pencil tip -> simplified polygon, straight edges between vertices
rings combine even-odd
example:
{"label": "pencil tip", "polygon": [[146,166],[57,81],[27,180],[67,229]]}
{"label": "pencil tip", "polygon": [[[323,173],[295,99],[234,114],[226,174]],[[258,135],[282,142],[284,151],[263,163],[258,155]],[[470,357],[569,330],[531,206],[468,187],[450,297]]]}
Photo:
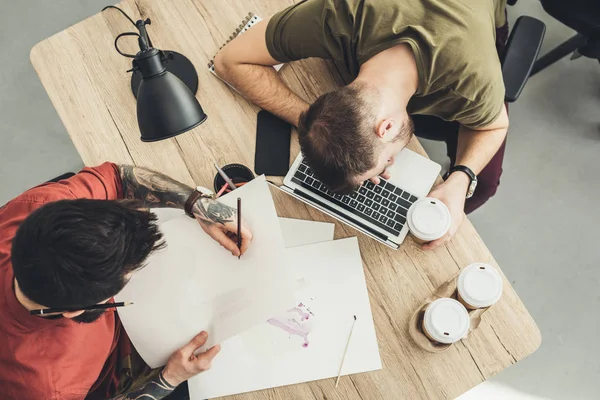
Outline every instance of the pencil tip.
{"label": "pencil tip", "polygon": [[125,303],[125,305],[131,305],[135,303],[132,302],[129,302]]}
{"label": "pencil tip", "polygon": [[355,314],[354,316],[354,320],[358,319],[357,318]]}

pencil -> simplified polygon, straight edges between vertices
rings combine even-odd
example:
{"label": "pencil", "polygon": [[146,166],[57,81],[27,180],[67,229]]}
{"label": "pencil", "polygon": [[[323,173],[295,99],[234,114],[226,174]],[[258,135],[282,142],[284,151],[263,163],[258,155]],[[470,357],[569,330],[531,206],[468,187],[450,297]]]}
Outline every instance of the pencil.
{"label": "pencil", "polygon": [[226,182],[219,191],[216,196],[216,198],[218,198],[225,192],[228,187],[228,185]]}
{"label": "pencil", "polygon": [[242,216],[241,214],[242,210],[241,203],[241,198],[238,197],[237,200],[237,246],[240,251],[240,256],[239,254],[238,259],[240,259],[241,255],[242,238],[241,227]]}
{"label": "pencil", "polygon": [[117,303],[109,303],[97,304],[89,306],[72,308],[56,308],[40,309],[30,310],[30,315],[41,315],[61,313],[73,311],[86,310],[96,310],[127,306],[133,304],[132,302],[119,302]]}
{"label": "pencil", "polygon": [[356,315],[354,315],[354,319],[347,341],[343,355],[343,356],[336,381],[335,385],[336,389],[338,386],[342,370],[347,352],[353,331],[356,321]]}
{"label": "pencil", "polygon": [[224,171],[216,164],[214,164],[214,165],[218,172],[221,177],[222,177],[232,190],[236,190],[236,186],[234,184]]}

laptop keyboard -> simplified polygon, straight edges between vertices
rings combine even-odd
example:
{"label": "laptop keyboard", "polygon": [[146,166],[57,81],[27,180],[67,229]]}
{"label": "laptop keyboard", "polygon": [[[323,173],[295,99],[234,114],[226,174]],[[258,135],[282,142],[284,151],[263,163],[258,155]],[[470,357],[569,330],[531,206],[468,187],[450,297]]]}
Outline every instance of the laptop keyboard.
{"label": "laptop keyboard", "polygon": [[335,194],[317,179],[310,168],[303,161],[292,177],[292,181],[309,191],[322,197],[342,208],[397,237],[406,221],[406,217],[409,207],[419,198],[380,178],[380,183],[376,185],[369,181],[365,182],[359,189],[348,195]]}

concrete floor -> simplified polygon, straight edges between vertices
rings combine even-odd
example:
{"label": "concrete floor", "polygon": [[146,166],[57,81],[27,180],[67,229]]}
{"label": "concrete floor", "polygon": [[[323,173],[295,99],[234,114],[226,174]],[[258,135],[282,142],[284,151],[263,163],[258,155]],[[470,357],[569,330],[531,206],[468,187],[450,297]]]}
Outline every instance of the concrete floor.
{"label": "concrete floor", "polygon": [[[571,61],[564,59],[529,81],[520,99],[510,108],[511,124],[502,185],[496,197],[483,208],[472,215],[472,220],[540,327],[544,343],[535,354],[498,375],[493,382],[526,393],[557,400],[600,399],[600,346],[597,337],[600,327],[600,252],[597,240],[600,230],[600,190],[598,160],[600,153],[600,64],[587,58]],[[29,61],[29,51],[35,43],[97,12],[106,4],[107,0],[31,0],[19,2],[0,0],[0,51],[2,55],[0,80],[0,205],[25,189],[67,171],[77,171],[82,163]],[[542,53],[571,36],[572,32],[545,14],[536,0],[520,0],[517,6],[508,9],[511,21],[520,15],[530,15],[546,21],[548,29]],[[440,143],[426,142],[426,147],[434,159],[445,164],[444,150]],[[516,398],[511,395],[496,398]]]}

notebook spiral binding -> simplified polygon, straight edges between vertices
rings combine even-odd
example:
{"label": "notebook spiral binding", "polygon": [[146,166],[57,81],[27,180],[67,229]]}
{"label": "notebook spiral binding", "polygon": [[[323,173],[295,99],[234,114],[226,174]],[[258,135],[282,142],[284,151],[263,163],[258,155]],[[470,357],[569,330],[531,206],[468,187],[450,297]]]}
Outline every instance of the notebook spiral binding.
{"label": "notebook spiral binding", "polygon": [[[232,34],[227,41],[220,46],[219,51],[231,41],[241,34],[245,32],[255,24],[262,20],[262,19],[255,14],[250,12],[241,22],[236,30]],[[208,64],[208,69],[214,73],[214,57]]]}

